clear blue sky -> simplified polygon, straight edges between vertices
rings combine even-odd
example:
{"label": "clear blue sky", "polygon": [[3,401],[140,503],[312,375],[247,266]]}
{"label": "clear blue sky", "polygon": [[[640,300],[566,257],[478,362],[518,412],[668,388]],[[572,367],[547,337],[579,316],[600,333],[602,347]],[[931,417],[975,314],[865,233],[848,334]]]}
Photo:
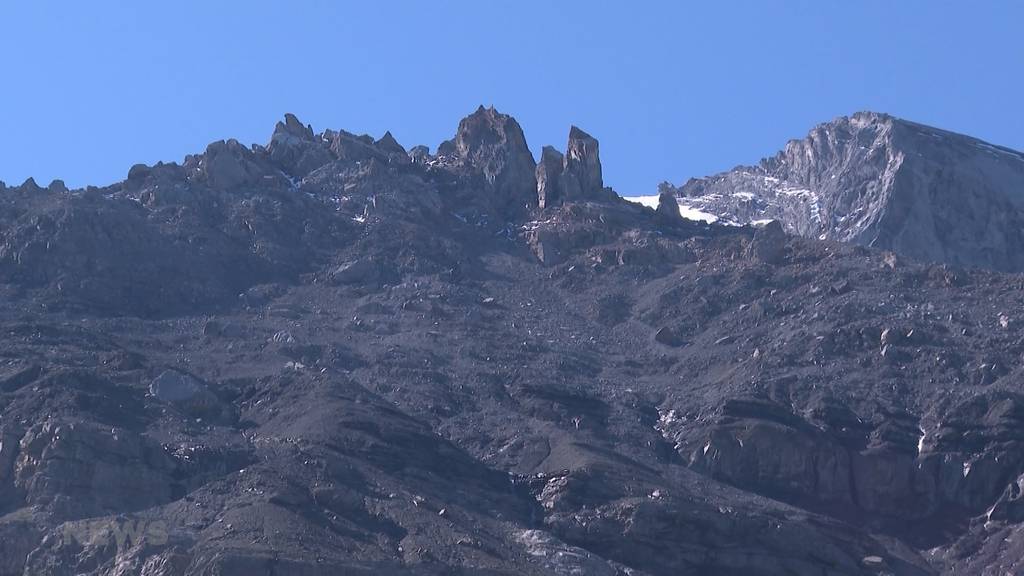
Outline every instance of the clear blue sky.
{"label": "clear blue sky", "polygon": [[340,128],[379,136],[389,128],[403,145],[436,144],[453,134],[459,119],[482,103],[517,116],[536,156],[544,144],[564,145],[569,125],[575,123],[600,139],[607,183],[624,195],[651,194],[660,180],[679,181],[760,160],[819,122],[862,109],[877,110],[972,135],[1017,149],[1024,148],[1024,1],[949,2],[930,0],[688,2],[514,1],[216,1],[0,0],[0,108],[4,116],[0,143],[0,179],[14,185],[33,175],[43,185],[58,177],[74,187],[122,180],[133,163],[179,160],[221,137],[265,143],[280,116],[291,111],[316,129]]}

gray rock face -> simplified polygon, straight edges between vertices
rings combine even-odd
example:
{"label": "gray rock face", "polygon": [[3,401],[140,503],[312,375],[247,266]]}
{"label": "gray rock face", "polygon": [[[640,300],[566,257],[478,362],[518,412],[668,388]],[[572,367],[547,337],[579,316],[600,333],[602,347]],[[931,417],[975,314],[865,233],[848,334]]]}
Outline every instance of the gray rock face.
{"label": "gray rock face", "polygon": [[375,146],[380,149],[401,159],[408,159],[408,153],[397,141],[392,134],[388,131],[379,139],[375,142]]}
{"label": "gray rock face", "polygon": [[[535,161],[527,146],[526,140],[521,128],[515,119],[494,109],[481,106],[476,112],[461,121],[451,147],[451,152],[466,163],[480,170],[491,189],[490,193],[497,199],[506,211],[522,212],[536,204]],[[450,148],[443,145],[438,149],[446,151]]]}
{"label": "gray rock face", "polygon": [[291,175],[300,178],[329,162],[332,158],[330,153],[315,136],[311,127],[302,125],[300,121],[292,114],[286,114],[284,122],[278,122],[267,149],[271,159],[282,166],[282,170]]}
{"label": "gray rock face", "polygon": [[210,186],[228,190],[254,185],[260,181],[265,172],[253,153],[234,139],[226,141],[220,141],[210,144],[203,156],[196,156],[186,162],[186,169],[190,171],[195,179],[208,182]]}
{"label": "gray rock face", "polygon": [[545,146],[542,150],[541,160],[536,169],[537,191],[539,208],[543,208],[555,204],[559,198],[560,190],[560,177],[563,170],[564,157],[562,153],[550,146]]}
{"label": "gray rock face", "polygon": [[409,150],[408,154],[411,161],[419,163],[423,163],[429,160],[430,158],[429,148],[424,145],[417,145]]}
{"label": "gray rock face", "polygon": [[50,184],[47,188],[47,191],[57,194],[64,194],[69,191],[63,180],[55,179]]}
{"label": "gray rock face", "polygon": [[33,177],[28,177],[25,181],[19,188],[24,193],[38,193],[44,191],[36,182]]}
{"label": "gray rock face", "polygon": [[570,132],[565,155],[549,146],[543,148],[541,161],[537,167],[536,174],[538,203],[541,208],[550,207],[563,202],[571,202],[601,200],[608,201],[616,195],[603,186],[602,169],[599,154],[599,145],[597,140],[577,127],[572,126]]}
{"label": "gray rock face", "polygon": [[602,169],[599,156],[599,144],[597,140],[576,126],[571,126],[565,159],[565,173],[575,179],[579,186],[579,194],[588,195],[603,189],[603,182]]}
{"label": "gray rock face", "polygon": [[673,222],[682,220],[675,194],[670,190],[663,190],[659,195],[656,211],[662,219],[668,222]]}
{"label": "gray rock face", "polygon": [[157,443],[126,430],[106,429],[91,423],[46,421],[29,429],[20,441],[19,453],[14,465],[13,487],[23,494],[27,504],[47,508],[57,517],[68,519],[96,516],[113,511],[136,510],[170,501],[173,493],[173,461]]}
{"label": "gray rock face", "polygon": [[776,264],[782,261],[785,255],[786,237],[781,224],[777,221],[773,220],[756,231],[748,249],[749,255],[755,259],[770,264]]}
{"label": "gray rock face", "polygon": [[830,239],[890,250],[920,260],[1014,271],[1024,270],[1024,154],[982,141],[877,113],[863,112],[819,125],[805,139],[788,142],[785,150],[755,166],[744,166],[716,176],[691,180],[677,190],[680,204],[716,215],[722,221],[743,224],[777,218],[788,232],[814,238]]}

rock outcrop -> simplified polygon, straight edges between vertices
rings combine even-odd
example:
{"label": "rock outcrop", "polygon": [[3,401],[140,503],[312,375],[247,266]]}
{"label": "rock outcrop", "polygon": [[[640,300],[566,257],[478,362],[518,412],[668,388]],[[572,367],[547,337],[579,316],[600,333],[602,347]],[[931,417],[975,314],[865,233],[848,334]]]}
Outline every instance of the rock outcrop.
{"label": "rock outcrop", "polygon": [[562,190],[561,177],[564,170],[564,155],[551,146],[544,146],[542,150],[541,159],[537,166],[536,173],[538,205],[543,208],[555,205],[564,195]]}
{"label": "rock outcrop", "polygon": [[607,201],[615,197],[614,192],[604,187],[598,140],[573,125],[570,131],[565,155],[546,145],[542,151],[541,161],[537,166],[536,174],[538,205],[542,208],[550,207],[565,202],[595,201]]}
{"label": "rock outcrop", "polygon": [[676,222],[682,219],[677,199],[674,193],[670,190],[664,190],[659,194],[658,201],[656,208],[656,213],[666,222]]}
{"label": "rock outcrop", "polygon": [[294,178],[303,178],[311,172],[331,161],[331,155],[321,140],[315,136],[311,126],[304,126],[293,114],[286,114],[284,122],[279,122],[276,126],[267,149],[270,159],[281,166],[282,170]]}
{"label": "rock outcrop", "polygon": [[441,149],[447,151],[482,174],[487,186],[487,192],[498,205],[500,212],[521,215],[536,205],[535,161],[527,145],[525,137],[517,121],[510,116],[498,112],[494,109],[481,106],[477,111],[460,122],[456,135],[450,146],[441,145]]}
{"label": "rock outcrop", "polygon": [[770,264],[779,264],[783,259],[785,254],[786,240],[785,232],[778,221],[773,220],[757,229],[748,248],[749,255],[755,259]]}
{"label": "rock outcrop", "polygon": [[602,171],[599,155],[599,145],[597,140],[576,126],[572,126],[570,130],[564,166],[564,176],[571,180],[565,184],[567,199],[590,196],[604,190]]}

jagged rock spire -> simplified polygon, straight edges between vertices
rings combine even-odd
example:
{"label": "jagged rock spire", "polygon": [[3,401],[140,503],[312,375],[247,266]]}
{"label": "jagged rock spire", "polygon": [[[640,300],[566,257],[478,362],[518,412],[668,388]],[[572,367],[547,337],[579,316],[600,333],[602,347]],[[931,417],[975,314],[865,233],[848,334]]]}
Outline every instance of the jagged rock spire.
{"label": "jagged rock spire", "polygon": [[283,135],[293,136],[302,139],[313,139],[314,134],[311,126],[302,124],[294,114],[286,113],[284,122],[278,122],[275,127],[274,136]]}
{"label": "jagged rock spire", "polygon": [[294,114],[286,113],[284,122],[277,122],[270,143],[267,148],[271,160],[280,165],[284,171],[292,176],[301,178],[317,168],[327,163],[332,159],[330,154],[321,143],[317,141],[311,126],[302,124]]}
{"label": "jagged rock spire", "polygon": [[571,126],[565,155],[561,154],[552,147],[545,147],[536,173],[538,205],[542,208],[552,206],[560,202],[601,199],[604,195],[602,169],[599,156],[599,144],[597,140],[576,126]]}
{"label": "jagged rock spire", "polygon": [[406,158],[408,154],[404,147],[394,138],[390,131],[387,131],[382,137],[375,142],[375,146],[386,153],[399,155]]}
{"label": "jagged rock spire", "polygon": [[43,189],[38,185],[33,177],[28,177],[20,187],[23,192],[36,193],[41,192]]}
{"label": "jagged rock spire", "polygon": [[681,215],[678,202],[673,189],[664,186],[660,191],[656,211],[660,218],[668,222],[682,221],[683,219]]}
{"label": "jagged rock spire", "polygon": [[536,169],[536,173],[538,204],[541,209],[554,204],[559,200],[560,177],[564,167],[564,155],[551,146],[543,146],[541,160]]}
{"label": "jagged rock spire", "polygon": [[461,121],[455,139],[440,146],[439,153],[455,155],[464,162],[481,170],[500,209],[520,211],[537,203],[536,192],[535,161],[528,148],[522,129],[515,119],[494,109],[481,106],[475,112]]}
{"label": "jagged rock spire", "polygon": [[565,172],[573,175],[579,183],[583,195],[603,190],[603,184],[602,169],[599,156],[599,144],[597,140],[576,126],[571,126],[565,159]]}

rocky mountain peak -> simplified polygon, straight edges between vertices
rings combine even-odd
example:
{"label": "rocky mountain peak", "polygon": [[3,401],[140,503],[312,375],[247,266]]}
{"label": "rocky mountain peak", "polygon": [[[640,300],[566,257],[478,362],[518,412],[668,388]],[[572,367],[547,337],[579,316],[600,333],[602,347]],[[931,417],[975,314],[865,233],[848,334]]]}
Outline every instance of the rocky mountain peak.
{"label": "rocky mountain peak", "polygon": [[404,147],[394,138],[390,131],[386,131],[384,135],[374,143],[380,149],[391,154],[395,154],[401,157],[406,157],[408,154]]}
{"label": "rocky mountain peak", "polygon": [[323,142],[317,140],[311,126],[302,124],[295,115],[287,113],[284,122],[277,122],[267,150],[272,161],[280,166],[283,171],[293,177],[301,178],[328,162],[332,159]]}
{"label": "rocky mountain peak", "polygon": [[1013,271],[1024,270],[1024,154],[972,138],[874,112],[860,112],[816,126],[802,139],[790,141],[780,153],[753,166],[742,166],[722,174],[690,180],[677,190],[678,200],[685,208],[707,213],[725,223],[745,224],[777,218],[788,232],[815,238],[839,240],[894,251],[919,260]]}
{"label": "rocky mountain peak", "polygon": [[28,177],[22,184],[20,187],[20,191],[28,193],[37,193],[43,190],[37,183],[33,177]]}
{"label": "rocky mountain peak", "polygon": [[531,156],[521,127],[512,116],[498,112],[494,107],[486,108],[480,106],[475,112],[460,121],[454,141],[454,152],[460,157],[483,167],[493,174],[500,171],[500,167],[491,165],[525,156]]}
{"label": "rocky mountain peak", "polygon": [[528,147],[521,127],[513,117],[499,112],[494,107],[486,108],[480,106],[475,112],[461,121],[452,144],[439,146],[439,154],[452,153],[466,164],[480,170],[501,210],[521,212],[530,206],[536,205],[535,161]]}
{"label": "rocky mountain peak", "polygon": [[275,127],[274,135],[284,135],[293,136],[302,139],[313,140],[314,134],[311,126],[303,125],[294,114],[286,113],[284,122],[278,122]]}

